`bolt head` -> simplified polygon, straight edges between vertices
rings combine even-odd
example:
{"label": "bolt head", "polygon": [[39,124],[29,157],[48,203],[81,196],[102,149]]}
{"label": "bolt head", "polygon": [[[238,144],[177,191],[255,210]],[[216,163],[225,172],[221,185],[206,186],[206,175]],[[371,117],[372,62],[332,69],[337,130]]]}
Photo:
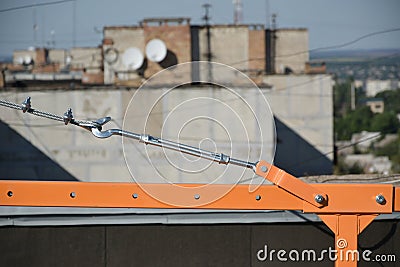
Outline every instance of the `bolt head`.
{"label": "bolt head", "polygon": [[386,199],[385,198],[382,194],[380,194],[376,196],[376,201],[377,203],[382,205],[386,203]]}
{"label": "bolt head", "polygon": [[322,195],[319,194],[314,197],[316,198],[314,198],[317,203],[321,203],[324,202],[325,199],[324,198]]}
{"label": "bolt head", "polygon": [[266,171],[267,173],[268,168],[265,166],[261,166],[261,171],[265,173]]}

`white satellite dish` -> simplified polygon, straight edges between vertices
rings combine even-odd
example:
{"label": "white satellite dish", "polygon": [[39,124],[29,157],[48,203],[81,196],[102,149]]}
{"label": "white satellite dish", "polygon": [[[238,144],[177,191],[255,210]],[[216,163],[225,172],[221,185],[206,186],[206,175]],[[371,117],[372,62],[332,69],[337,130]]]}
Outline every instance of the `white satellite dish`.
{"label": "white satellite dish", "polygon": [[109,64],[114,64],[118,59],[118,51],[114,48],[107,48],[104,53],[104,57],[105,61]]}
{"label": "white satellite dish", "polygon": [[69,65],[71,64],[72,60],[72,56],[68,55],[65,60],[66,64]]}
{"label": "white satellite dish", "polygon": [[32,57],[28,55],[26,56],[25,56],[23,60],[23,64],[28,65],[32,63]]}
{"label": "white satellite dish", "polygon": [[122,63],[125,64],[123,65],[129,69],[136,70],[140,68],[143,65],[144,57],[142,53],[139,49],[135,47],[131,47],[131,48],[126,49],[122,57]]}
{"label": "white satellite dish", "polygon": [[153,39],[149,41],[146,46],[146,55],[149,60],[155,62],[160,62],[165,59],[165,58],[167,54],[167,48],[165,44],[162,40],[158,39]]}

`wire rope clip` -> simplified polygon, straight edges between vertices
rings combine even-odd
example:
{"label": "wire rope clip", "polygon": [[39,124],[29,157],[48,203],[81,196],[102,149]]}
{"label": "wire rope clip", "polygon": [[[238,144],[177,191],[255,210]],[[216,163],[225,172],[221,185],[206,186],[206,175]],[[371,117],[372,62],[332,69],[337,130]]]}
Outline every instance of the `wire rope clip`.
{"label": "wire rope clip", "polygon": [[70,107],[64,114],[63,119],[64,123],[66,124],[64,125],[68,125],[68,123],[72,122],[73,118],[72,110]]}
{"label": "wire rope clip", "polygon": [[23,113],[25,113],[31,109],[31,97],[27,97],[23,103],[22,104],[22,109]]}

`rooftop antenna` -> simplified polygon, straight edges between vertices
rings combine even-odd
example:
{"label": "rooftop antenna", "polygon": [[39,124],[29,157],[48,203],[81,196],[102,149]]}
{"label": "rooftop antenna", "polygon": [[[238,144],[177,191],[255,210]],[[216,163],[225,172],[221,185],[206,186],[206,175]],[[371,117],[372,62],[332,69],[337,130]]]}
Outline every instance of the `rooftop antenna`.
{"label": "rooftop antenna", "polygon": [[275,13],[273,13],[271,17],[271,29],[274,30],[277,28],[277,24],[276,22],[277,18],[277,14]]}
{"label": "rooftop antenna", "polygon": [[202,6],[205,10],[205,14],[202,18],[205,22],[206,27],[208,24],[209,26],[209,21],[211,18],[209,15],[209,9],[211,8],[211,4],[207,3],[205,4],[202,5]]}
{"label": "rooftop antenna", "polygon": [[270,27],[270,4],[269,0],[266,0],[266,29],[269,29]]}
{"label": "rooftop antenna", "polygon": [[33,34],[34,42],[34,46],[37,47],[37,35],[38,27],[37,20],[36,7],[33,7]]}
{"label": "rooftop antenna", "polygon": [[50,32],[51,38],[51,47],[55,49],[56,45],[55,36],[55,30],[51,30]]}
{"label": "rooftop antenna", "polygon": [[243,15],[243,8],[242,1],[240,0],[233,0],[234,8],[234,24],[237,25],[242,23]]}
{"label": "rooftop antenna", "polygon": [[[207,61],[210,62],[212,61],[211,44],[211,39],[210,26],[209,21],[211,18],[209,15],[209,9],[211,8],[211,4],[207,3],[205,4],[202,5],[202,6],[205,10],[205,16],[204,14],[203,19],[205,22],[206,29],[207,43],[207,51],[206,55],[207,57]],[[209,64],[208,69],[208,80],[211,82],[213,80],[212,73],[212,68],[211,64]]]}
{"label": "rooftop antenna", "polygon": [[76,47],[76,19],[77,21],[76,14],[76,2],[75,0],[71,3],[73,4],[72,11],[72,29],[73,27],[72,32],[73,32],[72,36],[72,39],[73,47]]}

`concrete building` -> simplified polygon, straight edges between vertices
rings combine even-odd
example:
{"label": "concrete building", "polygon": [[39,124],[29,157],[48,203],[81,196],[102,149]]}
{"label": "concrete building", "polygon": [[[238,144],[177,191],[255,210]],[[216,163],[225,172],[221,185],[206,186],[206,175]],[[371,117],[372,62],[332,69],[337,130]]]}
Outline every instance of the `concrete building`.
{"label": "concrete building", "polygon": [[[143,100],[137,106],[142,113],[144,105],[157,103],[153,107],[155,114],[145,130],[154,135],[175,138],[183,118],[190,117],[214,116],[234,129],[233,133],[238,133],[243,122],[249,130],[246,138],[232,134],[237,151],[230,150],[231,139],[209,121],[203,122],[185,134],[195,142],[207,138],[216,139],[224,152],[235,157],[258,160],[262,152],[264,159],[272,161],[276,150],[275,164],[297,176],[332,173],[333,131],[332,76],[321,74],[307,75],[306,65],[309,60],[308,47],[308,32],[304,29],[287,29],[265,30],[261,25],[190,25],[189,18],[157,18],[143,20],[138,26],[104,26],[104,38],[101,48],[73,48],[67,53],[69,73],[80,73],[82,83],[114,85],[135,89],[130,91],[68,91],[49,93],[47,100],[39,100],[46,107],[63,114],[66,107],[58,104],[71,103],[77,117],[97,118],[109,115],[115,118],[116,127],[120,128],[129,101],[136,90],[145,80],[147,85],[151,84],[152,88],[143,93]],[[65,174],[66,179],[78,179],[86,181],[109,179],[112,175],[125,181],[131,179],[124,164],[122,149],[117,138],[108,142],[113,145],[108,149],[100,148],[97,141],[88,133],[80,135],[63,133],[59,136],[46,128],[12,129],[3,126],[10,136],[17,134],[19,144],[30,142],[33,146],[31,153],[39,153],[42,160]],[[164,127],[164,120],[168,119],[168,111],[191,99],[215,99],[231,108],[240,110],[237,114],[244,116],[241,122],[235,122],[231,111],[216,107],[192,108],[175,118],[174,126]],[[147,81],[152,75],[177,64],[200,60],[217,62],[213,67],[199,68],[200,64],[189,64],[185,72],[163,71],[163,79]],[[268,122],[262,127],[266,133],[262,134],[255,127],[255,120],[250,113],[233,103],[231,98],[237,99],[239,95],[254,111]],[[150,58],[146,46],[154,39],[161,40],[165,46],[165,54],[158,62]],[[161,165],[167,163],[159,151],[150,149],[153,156],[160,164],[161,171],[177,181],[182,181],[182,174]],[[156,97],[169,90],[171,85],[180,85],[181,82],[186,86],[176,90],[174,96],[160,102]],[[210,179],[220,172],[221,168],[210,169],[210,175],[200,175],[197,180]],[[268,100],[272,109],[273,117],[260,113],[269,106],[263,100]],[[52,61],[61,60],[63,53],[54,51],[51,55]],[[127,116],[134,116],[135,125],[143,125],[137,119],[139,112],[127,112]],[[227,85],[238,94],[234,95],[220,88]],[[42,172],[36,174],[30,172],[31,176],[39,178],[47,175]],[[18,94],[14,96],[16,102],[22,102],[24,96]],[[215,86],[197,86],[198,81]],[[12,117],[4,122],[16,121],[19,117]],[[232,70],[236,68],[241,72],[225,71],[223,67]],[[141,162],[135,153],[133,162]],[[146,168],[135,168],[146,174]],[[242,78],[244,72],[251,80]],[[251,142],[250,148],[246,148],[249,138]],[[274,123],[278,132],[274,136]],[[140,133],[142,129],[130,129]],[[135,54],[132,62],[132,50]],[[254,87],[254,81],[260,88]],[[275,148],[274,139],[278,140]],[[132,63],[139,64],[133,68]],[[262,147],[259,142],[267,145]],[[209,143],[210,149],[215,148]],[[35,137],[30,136],[35,131]],[[33,163],[41,165],[40,161]]]}
{"label": "concrete building", "polygon": [[[253,97],[260,92],[250,88],[237,89],[240,95],[266,122],[262,124],[263,136],[257,129],[252,113],[248,113],[232,94],[225,90],[214,88],[193,87],[189,90],[184,88],[178,89],[168,98],[155,102],[159,95],[165,93],[165,88],[149,90],[142,90],[142,100],[127,111],[128,103],[136,91],[117,90],[51,91],[44,94],[40,92],[24,92],[13,94],[12,98],[4,92],[0,97],[20,104],[27,95],[32,96],[33,107],[62,115],[68,107],[72,108],[76,118],[83,119],[110,116],[114,119],[107,128],[121,128],[126,111],[128,116],[124,124],[125,129],[139,133],[145,132],[168,139],[176,140],[180,135],[176,132],[188,118],[206,116],[218,119],[229,131],[230,137],[212,120],[197,120],[182,129],[181,142],[197,146],[205,137],[215,141],[216,147],[206,141],[203,147],[236,157],[256,161],[260,159],[273,160],[275,149],[273,139],[278,139],[274,161],[276,165],[297,176],[317,174],[327,174],[332,172],[333,132],[333,118],[331,79],[329,75],[310,76],[304,75],[300,77],[288,75],[280,77],[267,75],[265,82],[277,84],[272,88],[260,89],[270,104],[275,117],[267,120],[262,111],[267,108],[262,97]],[[13,110],[7,110],[2,113],[2,136],[7,136],[9,142],[3,144],[0,151],[4,160],[0,162],[0,169],[4,177],[26,179],[52,179],[57,175],[60,179],[90,181],[133,181],[125,163],[121,138],[115,137],[105,140],[96,139],[92,134],[78,127],[70,125],[61,127],[35,127],[35,125],[48,124],[47,120],[42,119]],[[185,173],[177,173],[164,158],[162,149],[148,147],[144,148],[142,143],[133,143],[131,151],[125,149],[125,153],[132,153],[129,162],[136,165],[134,170],[151,180],[148,176],[146,165],[138,164],[145,160],[143,153],[149,153],[166,175],[177,182],[185,181]],[[226,104],[214,106],[207,103],[170,114],[171,110],[189,99],[206,99],[210,97]],[[198,174],[195,180],[199,182],[206,182],[220,174],[225,167],[215,164],[207,171],[208,175]],[[221,182],[230,182],[244,169],[232,168],[221,178]],[[243,124],[235,119],[235,114],[226,110],[228,106],[241,115]],[[149,117],[145,116],[145,108],[157,103]],[[253,177],[252,171],[246,171],[243,177]],[[275,137],[273,123],[271,119],[275,121],[277,131]],[[145,129],[141,127],[145,118],[147,123]],[[243,135],[243,126],[247,133]]]}
{"label": "concrete building", "polygon": [[66,70],[67,66],[70,64],[70,59],[67,50],[63,49],[49,49],[48,52],[48,59],[49,63],[58,64],[60,68],[60,70]]}
{"label": "concrete building", "polygon": [[72,73],[77,71],[82,73],[82,78],[81,80],[82,84],[97,84],[101,85],[104,84],[103,58],[103,52],[101,47],[75,47],[70,50],[68,57],[69,69]]}
{"label": "concrete building", "polygon": [[301,28],[303,29],[279,29],[275,30],[274,34],[275,34],[274,38],[275,42],[274,47],[275,50],[273,58],[274,60],[274,72],[278,74],[293,73],[305,73],[306,64],[309,60],[309,56],[308,33],[307,29]]}
{"label": "concrete building", "polygon": [[[175,19],[167,18],[160,18],[158,19],[146,19],[142,21],[140,26],[108,26],[104,28],[104,34],[103,49],[105,57],[104,66],[104,74],[105,84],[112,84],[134,86],[138,87],[144,79],[141,78],[149,78],[159,71],[177,64],[191,61],[191,50],[190,19],[186,18],[179,18]],[[155,62],[145,59],[139,69],[135,70],[124,64],[124,53],[130,48],[137,48],[144,58],[146,44],[153,39],[160,39],[165,43],[167,51],[165,58],[162,62]]]}
{"label": "concrete building", "polygon": [[[246,74],[257,84],[262,85],[262,77],[265,73],[274,74],[283,74],[288,73],[301,74],[307,72],[305,64],[309,61],[308,44],[308,31],[304,29],[289,29],[265,30],[263,25],[190,25],[190,18],[155,18],[143,20],[138,26],[108,26],[104,28],[103,52],[104,56],[105,84],[127,85],[137,87],[143,82],[143,78],[149,78],[158,71],[183,62],[196,61],[211,61],[228,65],[238,69]],[[165,43],[167,50],[166,58],[160,62],[153,62],[147,59],[145,49],[148,42],[153,39],[160,39]],[[139,69],[131,69],[123,63],[124,53],[131,48],[137,48],[145,59]],[[194,69],[192,73],[194,81],[209,79],[213,76],[220,76],[217,69],[212,70],[207,77],[199,77],[198,70]],[[171,77],[171,80],[176,81],[178,77]]]}
{"label": "concrete building", "polygon": [[86,48],[73,48],[69,51],[61,49],[33,48],[26,50],[20,50],[14,51],[13,58],[13,63],[1,67],[4,71],[4,83],[2,87],[14,87],[41,86],[48,87],[49,81],[62,86],[69,85],[72,83],[92,84],[104,84],[103,63],[103,52],[101,48],[90,47]]}
{"label": "concrete building", "polygon": [[366,80],[365,84],[365,88],[366,96],[369,97],[373,97],[380,92],[387,90],[393,90],[398,88],[398,85],[399,81],[397,80]]}
{"label": "concrete building", "polygon": [[70,66],[71,70],[85,70],[89,72],[96,73],[100,72],[103,66],[103,62],[102,49],[98,47],[99,48],[93,47],[76,47],[69,50],[70,62]]}
{"label": "concrete building", "polygon": [[365,104],[370,107],[370,110],[374,113],[383,113],[384,111],[384,103],[383,99],[377,98],[373,98],[375,99],[370,99],[366,100]]}

